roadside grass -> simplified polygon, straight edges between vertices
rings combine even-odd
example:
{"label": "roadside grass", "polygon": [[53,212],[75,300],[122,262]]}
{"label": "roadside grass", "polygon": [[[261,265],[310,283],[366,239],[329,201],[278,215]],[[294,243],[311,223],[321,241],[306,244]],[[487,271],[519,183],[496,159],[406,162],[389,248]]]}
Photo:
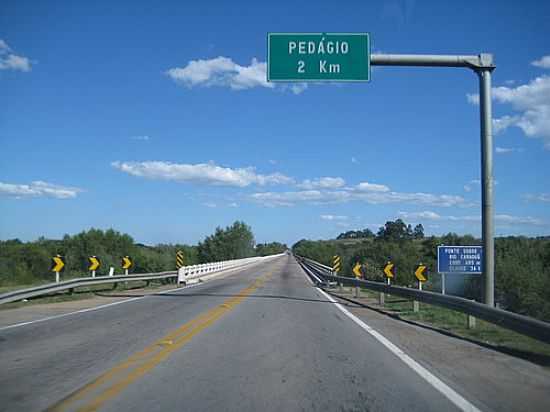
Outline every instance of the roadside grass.
{"label": "roadside grass", "polygon": [[[13,302],[0,305],[0,310],[12,309],[35,304],[40,304],[55,303],[88,299],[95,297],[99,293],[106,296],[111,294],[115,296],[121,292],[139,289],[152,290],[160,288],[168,284],[167,282],[151,281],[148,286],[146,281],[121,281],[116,284],[116,288],[112,286],[108,287],[104,285],[98,285],[76,288],[72,292],[69,290],[21,301]],[[10,290],[20,289],[27,287],[37,286],[37,284],[30,286],[21,286],[21,285]],[[7,291],[2,290],[0,293]]]}
{"label": "roadside grass", "polygon": [[[482,344],[492,346],[501,351],[533,361],[550,368],[550,345],[477,318],[475,328],[468,328],[468,318],[466,314],[437,306],[420,302],[419,312],[413,312],[413,301],[395,297],[387,296],[385,302],[384,309],[394,313],[405,320],[423,323]],[[362,293],[372,299],[378,299],[378,292],[362,289]]]}

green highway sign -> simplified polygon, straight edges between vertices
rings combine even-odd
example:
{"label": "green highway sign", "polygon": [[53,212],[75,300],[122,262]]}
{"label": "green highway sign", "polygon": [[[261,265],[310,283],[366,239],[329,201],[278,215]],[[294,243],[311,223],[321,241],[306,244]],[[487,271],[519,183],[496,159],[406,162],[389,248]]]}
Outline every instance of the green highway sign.
{"label": "green highway sign", "polygon": [[368,33],[268,33],[267,80],[272,81],[370,81],[370,39]]}

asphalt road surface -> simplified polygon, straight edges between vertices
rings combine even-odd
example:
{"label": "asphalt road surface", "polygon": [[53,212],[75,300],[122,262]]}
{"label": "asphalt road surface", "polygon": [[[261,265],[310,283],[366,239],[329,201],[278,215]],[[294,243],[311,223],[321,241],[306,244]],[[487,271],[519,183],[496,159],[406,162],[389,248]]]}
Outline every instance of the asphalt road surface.
{"label": "asphalt road surface", "polygon": [[444,384],[375,332],[367,330],[311,284],[292,256],[284,256],[238,271],[224,277],[172,292],[154,295],[91,311],[7,329],[0,329],[0,411],[94,411],[300,411],[304,410],[335,411],[442,411],[483,409],[476,401],[462,396],[460,387]]}

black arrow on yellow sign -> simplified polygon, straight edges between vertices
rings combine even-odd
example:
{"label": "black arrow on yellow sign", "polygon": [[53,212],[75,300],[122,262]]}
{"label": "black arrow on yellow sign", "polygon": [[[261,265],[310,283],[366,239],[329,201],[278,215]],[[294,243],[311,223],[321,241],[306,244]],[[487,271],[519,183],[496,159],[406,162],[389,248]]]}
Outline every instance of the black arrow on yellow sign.
{"label": "black arrow on yellow sign", "polygon": [[395,277],[395,265],[390,261],[388,261],[384,267],[383,271],[384,271],[385,276],[390,279]]}
{"label": "black arrow on yellow sign", "polygon": [[124,256],[122,259],[121,264],[123,269],[129,269],[133,264],[133,263],[130,256]]}
{"label": "black arrow on yellow sign", "polygon": [[101,263],[100,259],[95,256],[90,256],[89,258],[88,256],[89,266],[89,271],[94,271],[98,269],[100,267]]}
{"label": "black arrow on yellow sign", "polygon": [[415,275],[417,279],[421,282],[426,282],[428,273],[427,266],[422,264],[419,264],[416,269],[415,271]]}
{"label": "black arrow on yellow sign", "polygon": [[52,260],[51,271],[59,273],[60,272],[64,270],[65,262],[64,257],[58,254],[52,258]]}

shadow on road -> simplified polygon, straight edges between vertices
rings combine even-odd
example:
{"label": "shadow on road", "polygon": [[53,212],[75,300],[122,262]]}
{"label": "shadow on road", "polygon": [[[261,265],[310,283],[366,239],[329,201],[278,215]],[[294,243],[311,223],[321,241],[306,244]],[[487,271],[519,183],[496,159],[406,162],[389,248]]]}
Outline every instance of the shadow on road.
{"label": "shadow on road", "polygon": [[[131,298],[136,297],[151,296],[160,297],[181,298],[204,297],[218,297],[223,298],[240,297],[264,299],[286,300],[308,302],[332,304],[335,304],[328,300],[305,298],[280,295],[268,295],[250,294],[246,295],[235,293],[237,294],[207,293],[188,293],[184,294],[168,293],[138,294],[106,294],[96,293],[97,296],[108,297],[126,297]],[[344,302],[343,306],[352,306],[349,304]]]}

